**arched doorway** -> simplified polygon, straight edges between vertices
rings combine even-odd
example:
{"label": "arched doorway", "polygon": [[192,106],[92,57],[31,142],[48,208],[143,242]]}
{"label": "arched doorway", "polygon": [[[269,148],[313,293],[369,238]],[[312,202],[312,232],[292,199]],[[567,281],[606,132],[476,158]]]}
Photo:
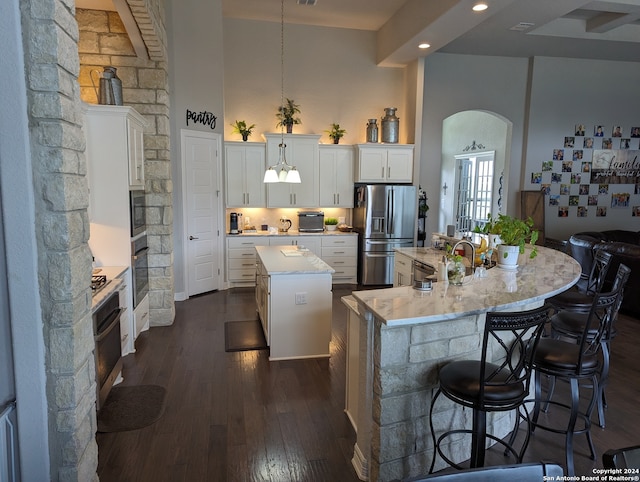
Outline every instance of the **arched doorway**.
{"label": "arched doorway", "polygon": [[493,172],[492,179],[490,211],[493,215],[504,211],[508,194],[508,184],[504,181],[508,178],[511,152],[512,122],[500,115],[492,112],[476,110],[459,112],[450,116],[443,120],[442,140],[441,187],[441,208],[439,213],[438,226],[439,232],[446,232],[447,224],[456,224],[456,219],[458,215],[458,198],[457,194],[460,176],[459,159],[468,159],[475,155],[489,152],[493,152]]}

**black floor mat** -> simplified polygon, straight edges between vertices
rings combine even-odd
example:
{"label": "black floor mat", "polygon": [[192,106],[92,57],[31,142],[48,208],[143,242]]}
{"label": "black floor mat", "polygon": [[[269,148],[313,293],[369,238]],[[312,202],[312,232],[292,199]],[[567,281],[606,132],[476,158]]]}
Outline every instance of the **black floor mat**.
{"label": "black floor mat", "polygon": [[225,322],[225,352],[260,350],[268,348],[260,320],[243,320],[241,321],[231,321]]}
{"label": "black floor mat", "polygon": [[138,386],[116,386],[112,388],[104,404],[98,414],[98,432],[119,432],[139,429],[152,424],[160,418],[164,412],[166,393],[165,388],[157,385],[142,385]]}

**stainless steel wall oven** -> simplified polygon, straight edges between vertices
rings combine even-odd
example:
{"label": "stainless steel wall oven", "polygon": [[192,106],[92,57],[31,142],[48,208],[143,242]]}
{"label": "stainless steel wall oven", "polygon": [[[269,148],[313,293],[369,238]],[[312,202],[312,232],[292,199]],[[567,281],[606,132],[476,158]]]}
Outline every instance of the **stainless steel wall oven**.
{"label": "stainless steel wall oven", "polygon": [[122,311],[119,291],[115,291],[104,302],[93,314],[93,324],[95,348],[95,358],[97,393],[97,409],[100,410],[122,368],[120,319]]}
{"label": "stainless steel wall oven", "polygon": [[132,240],[132,259],[131,266],[132,270],[133,296],[133,301],[134,309],[141,302],[148,292],[149,287],[148,272],[148,247],[146,234],[137,237]]}
{"label": "stainless steel wall oven", "polygon": [[145,191],[141,190],[130,191],[130,214],[131,236],[133,238],[143,233],[146,229],[146,214]]}

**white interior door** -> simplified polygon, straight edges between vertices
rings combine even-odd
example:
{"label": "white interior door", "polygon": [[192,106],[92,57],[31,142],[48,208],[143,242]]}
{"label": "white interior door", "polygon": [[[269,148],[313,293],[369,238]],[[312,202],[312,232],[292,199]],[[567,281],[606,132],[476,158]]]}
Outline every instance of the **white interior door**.
{"label": "white interior door", "polygon": [[221,141],[219,134],[192,131],[182,129],[181,138],[184,186],[183,184],[185,231],[185,274],[187,295],[190,296],[219,289],[221,282],[223,251],[220,223],[222,219],[221,183],[221,163],[220,159]]}

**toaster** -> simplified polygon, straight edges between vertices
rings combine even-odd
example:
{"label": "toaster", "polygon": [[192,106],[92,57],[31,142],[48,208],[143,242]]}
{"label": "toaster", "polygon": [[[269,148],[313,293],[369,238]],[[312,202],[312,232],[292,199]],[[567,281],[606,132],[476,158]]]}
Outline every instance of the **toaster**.
{"label": "toaster", "polygon": [[324,212],[320,211],[298,211],[298,228],[299,232],[324,232]]}

